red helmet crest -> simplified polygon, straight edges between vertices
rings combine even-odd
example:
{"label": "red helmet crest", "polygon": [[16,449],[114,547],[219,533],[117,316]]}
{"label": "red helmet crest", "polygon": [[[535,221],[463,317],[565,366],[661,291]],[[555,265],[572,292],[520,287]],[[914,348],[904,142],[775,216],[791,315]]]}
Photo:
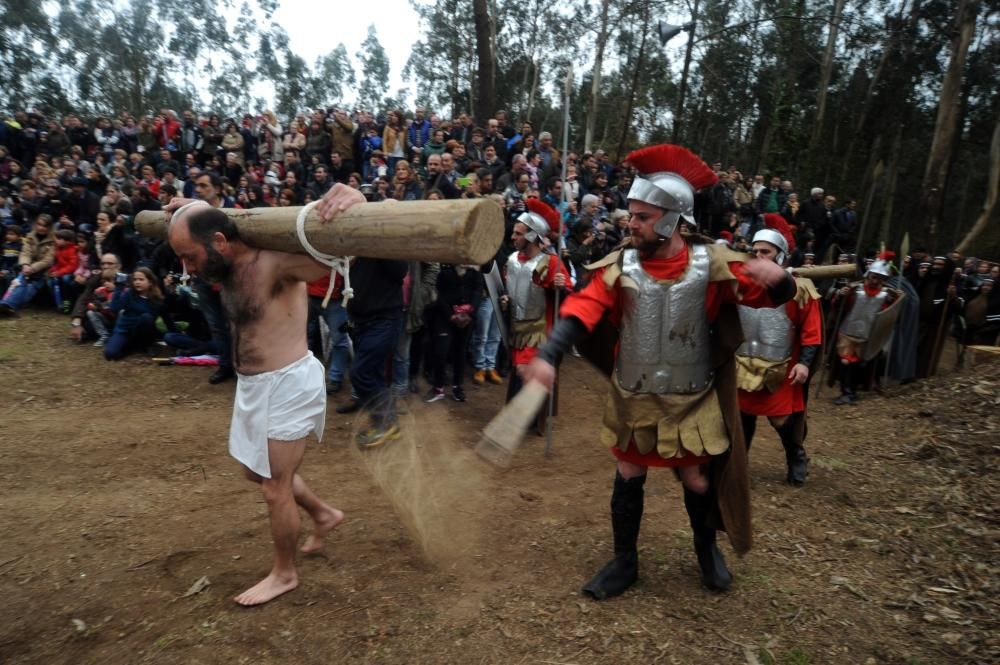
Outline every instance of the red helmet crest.
{"label": "red helmet crest", "polygon": [[552,232],[560,233],[560,228],[561,216],[559,212],[546,203],[538,199],[527,199],[526,204],[529,211],[538,215],[544,219]]}
{"label": "red helmet crest", "polygon": [[785,218],[778,214],[774,213],[768,213],[764,215],[764,221],[766,226],[780,233],[785,239],[788,245],[788,253],[794,251],[796,246],[793,232]]}
{"label": "red helmet crest", "polygon": [[689,150],[679,145],[667,144],[661,144],[637,150],[628,154],[625,161],[635,167],[641,175],[646,175],[659,172],[668,172],[676,174],[688,182],[695,191],[715,184],[718,179],[716,175],[702,159]]}

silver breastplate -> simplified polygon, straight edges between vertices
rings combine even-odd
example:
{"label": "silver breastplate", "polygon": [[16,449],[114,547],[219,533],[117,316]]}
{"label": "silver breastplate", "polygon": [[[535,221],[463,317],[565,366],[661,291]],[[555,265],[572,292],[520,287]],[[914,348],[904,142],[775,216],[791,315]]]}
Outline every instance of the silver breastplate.
{"label": "silver breastplate", "polygon": [[881,311],[888,296],[887,292],[884,288],[874,296],[868,296],[862,285],[855,289],[855,299],[854,304],[841,327],[841,332],[846,335],[863,341],[867,340],[869,336],[877,315]]}
{"label": "silver breastplate", "polygon": [[742,345],[737,350],[738,355],[753,358],[759,358],[771,361],[784,361],[791,356],[794,327],[787,314],[785,304],[775,308],[753,308],[739,305],[738,309],[744,338]]}
{"label": "silver breastplate", "polygon": [[533,281],[533,275],[536,268],[549,255],[542,253],[522,263],[517,259],[518,253],[514,251],[508,259],[507,266],[507,273],[508,289],[512,307],[512,314],[515,321],[537,320],[544,316],[546,307],[545,291]]}
{"label": "silver breastplate", "polygon": [[709,254],[704,246],[696,245],[689,248],[689,268],[680,280],[670,285],[660,284],[641,267],[637,251],[633,249],[625,250],[622,271],[635,285],[622,286],[623,317],[616,371],[619,384],[627,391],[639,393],[674,393],[685,394],[701,392],[711,385],[713,375],[710,358],[710,328],[705,309],[705,302],[709,279]]}

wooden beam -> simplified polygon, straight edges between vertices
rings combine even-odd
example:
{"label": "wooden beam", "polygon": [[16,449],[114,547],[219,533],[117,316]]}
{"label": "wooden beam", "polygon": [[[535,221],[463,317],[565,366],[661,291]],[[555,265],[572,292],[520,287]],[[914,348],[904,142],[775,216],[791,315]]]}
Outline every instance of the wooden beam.
{"label": "wooden beam", "polygon": [[[489,199],[460,199],[456,200],[367,203],[354,206],[327,224],[321,222],[315,209],[311,210],[304,223],[305,236],[319,252],[336,255],[477,265],[482,264],[493,258],[503,239],[504,226],[502,209]],[[305,253],[296,234],[296,220],[301,207],[265,207],[249,209],[220,209],[236,222],[242,240],[252,247],[294,253]],[[136,216],[135,225],[138,232],[150,238],[167,239],[167,216],[159,211],[143,211]]]}

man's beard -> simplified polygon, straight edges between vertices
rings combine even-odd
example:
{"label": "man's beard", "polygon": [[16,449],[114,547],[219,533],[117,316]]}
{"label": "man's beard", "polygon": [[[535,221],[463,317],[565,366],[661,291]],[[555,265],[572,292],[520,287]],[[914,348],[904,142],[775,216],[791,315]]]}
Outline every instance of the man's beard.
{"label": "man's beard", "polygon": [[662,244],[668,238],[658,237],[654,240],[643,240],[634,235],[630,236],[631,246],[638,251],[641,257],[646,258],[652,257]]}
{"label": "man's beard", "polygon": [[207,258],[200,271],[201,275],[208,281],[214,283],[223,283],[232,275],[232,263],[210,245],[205,245]]}

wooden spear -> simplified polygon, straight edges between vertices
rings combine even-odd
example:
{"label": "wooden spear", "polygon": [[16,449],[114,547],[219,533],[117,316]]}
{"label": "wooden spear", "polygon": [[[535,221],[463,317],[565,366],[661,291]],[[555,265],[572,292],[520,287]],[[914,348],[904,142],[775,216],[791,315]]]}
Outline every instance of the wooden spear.
{"label": "wooden spear", "polygon": [[[352,207],[327,224],[321,223],[316,210],[310,210],[303,226],[307,239],[320,252],[340,256],[353,256],[414,261],[432,261],[461,265],[480,265],[494,256],[502,241],[504,228],[502,211],[496,203],[487,199],[460,199],[455,200],[368,203]],[[301,207],[265,207],[249,209],[219,209],[236,222],[241,239],[251,247],[294,253],[306,253],[296,235],[296,221]],[[135,225],[139,233],[152,238],[167,239],[167,214],[159,211],[143,211],[136,216]]]}

